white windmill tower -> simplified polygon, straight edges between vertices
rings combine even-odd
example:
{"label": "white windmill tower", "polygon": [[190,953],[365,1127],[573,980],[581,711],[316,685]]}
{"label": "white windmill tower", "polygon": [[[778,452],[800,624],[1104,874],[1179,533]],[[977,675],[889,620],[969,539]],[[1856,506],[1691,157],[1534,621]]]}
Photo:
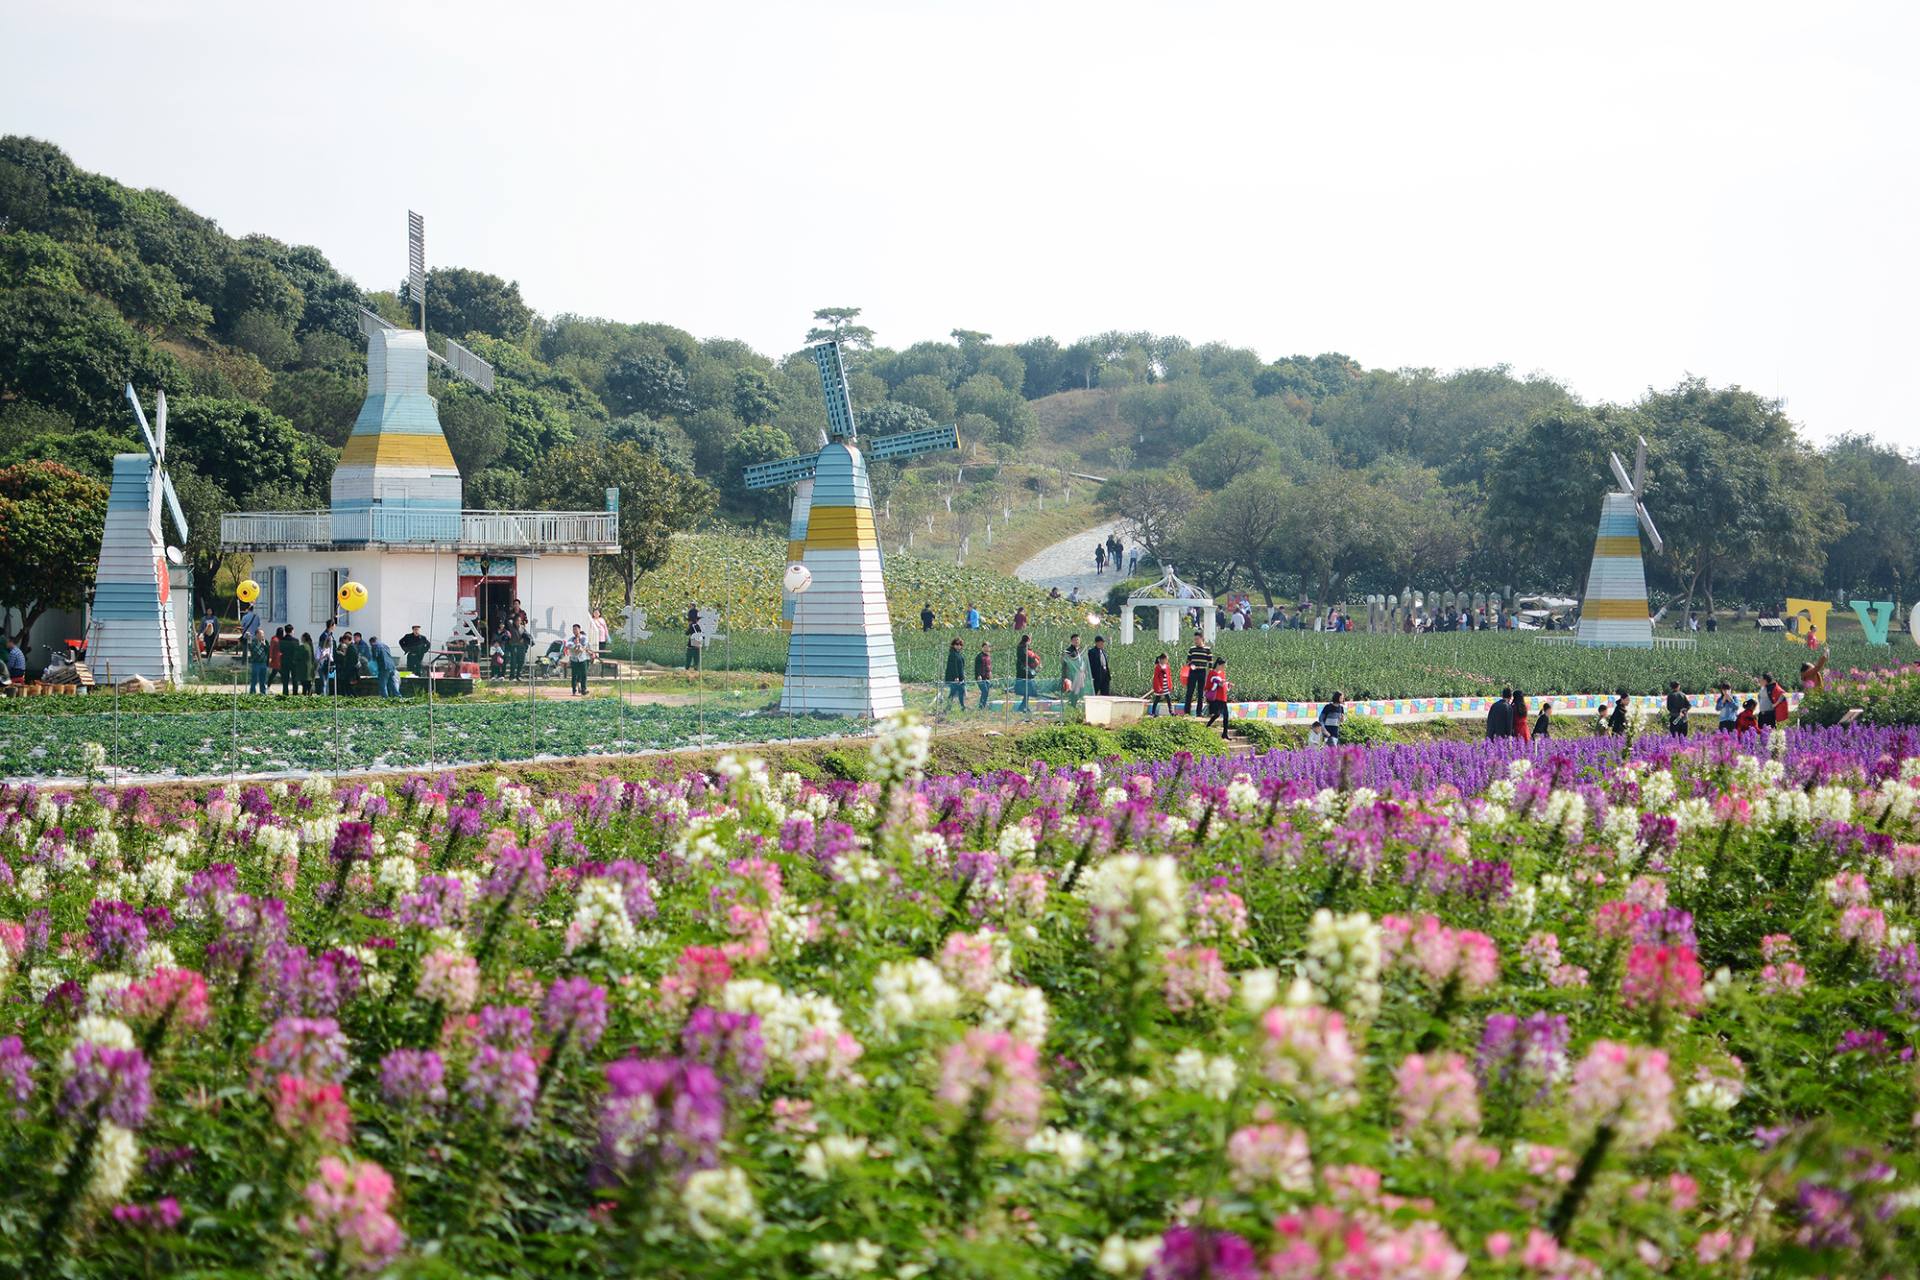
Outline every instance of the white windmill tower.
{"label": "white windmill tower", "polygon": [[182,550],[163,541],[160,507],[164,504],[182,546],[189,536],[187,524],[165,465],[167,442],[167,404],[163,390],[157,396],[155,423],[151,427],[131,383],[124,389],[146,444],[146,453],[116,455],[88,627],[88,658],[91,669],[116,683],[137,675],[172,688],[182,684],[182,646],[175,608],[170,599],[169,567],[182,563]]}
{"label": "white windmill tower", "polygon": [[1620,490],[1605,495],[1577,633],[1577,643],[1584,646],[1652,648],[1653,641],[1639,531],[1644,529],[1656,553],[1663,550],[1663,542],[1644,504],[1647,444],[1643,437],[1638,437],[1634,470],[1630,477],[1618,454],[1609,453],[1609,466]]}

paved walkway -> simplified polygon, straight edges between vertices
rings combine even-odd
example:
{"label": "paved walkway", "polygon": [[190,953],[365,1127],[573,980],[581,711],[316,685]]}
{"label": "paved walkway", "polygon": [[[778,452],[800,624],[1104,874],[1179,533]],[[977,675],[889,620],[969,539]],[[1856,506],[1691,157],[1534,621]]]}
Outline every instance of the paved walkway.
{"label": "paved walkway", "polygon": [[1121,579],[1111,569],[1105,574],[1094,573],[1094,547],[1108,536],[1119,531],[1121,522],[1116,520],[1096,525],[1050,546],[1021,564],[1016,571],[1017,578],[1044,588],[1058,587],[1064,595],[1077,586],[1083,599],[1104,599],[1108,589]]}

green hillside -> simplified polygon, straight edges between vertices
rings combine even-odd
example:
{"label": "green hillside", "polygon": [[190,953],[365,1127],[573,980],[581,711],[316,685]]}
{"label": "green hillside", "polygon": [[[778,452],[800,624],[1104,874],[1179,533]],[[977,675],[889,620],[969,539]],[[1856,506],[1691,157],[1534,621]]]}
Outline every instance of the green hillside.
{"label": "green hillside", "polygon": [[[1340,353],[1265,359],[1251,349],[1136,331],[1006,342],[970,329],[896,349],[860,323],[859,307],[827,307],[794,321],[794,351],[774,356],[662,323],[534,313],[513,281],[450,265],[428,272],[426,310],[434,332],[462,340],[497,366],[495,393],[436,379],[441,417],[473,508],[596,506],[598,487],[619,483],[632,564],[598,566],[611,576],[657,564],[673,532],[690,526],[779,529],[786,495],[743,490],[741,468],[811,446],[825,421],[807,341],[839,336],[863,433],[957,422],[963,452],[873,470],[879,533],[888,553],[1007,571],[1045,544],[1119,515],[1141,540],[1207,586],[1334,599],[1397,589],[1580,589],[1608,451],[1643,433],[1654,443],[1649,498],[1669,545],[1648,567],[1661,598],[1765,600],[1851,591],[1900,599],[1920,572],[1920,466],[1895,450],[1852,436],[1816,450],[1773,401],[1694,380],[1626,406],[1585,406],[1549,377],[1497,368],[1370,370]],[[55,459],[85,476],[106,477],[113,453],[139,448],[120,388],[167,389],[200,605],[234,577],[216,551],[220,512],[319,506],[365,390],[358,306],[405,323],[413,307],[403,288],[346,279],[319,248],[229,232],[161,191],[139,191],[79,169],[53,144],[0,137],[0,503],[46,502],[73,524],[54,583],[18,567],[53,543],[19,512],[0,529],[0,598],[33,607],[84,580],[99,488],[5,469]]]}

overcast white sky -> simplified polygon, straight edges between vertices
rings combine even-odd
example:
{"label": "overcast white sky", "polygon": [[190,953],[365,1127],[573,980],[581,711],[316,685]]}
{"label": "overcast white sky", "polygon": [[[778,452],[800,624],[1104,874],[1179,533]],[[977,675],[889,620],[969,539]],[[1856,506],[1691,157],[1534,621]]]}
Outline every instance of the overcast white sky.
{"label": "overcast white sky", "polygon": [[315,244],[362,284],[388,288],[403,275],[405,209],[427,215],[429,260],[517,278],[534,308],[668,322],[777,353],[796,348],[816,306],[858,304],[889,346],[981,328],[1004,340],[1140,328],[1255,347],[1265,357],[1341,349],[1369,366],[1505,364],[1558,376],[1588,400],[1627,399],[1691,373],[1777,395],[1814,436],[1861,430],[1920,448],[1913,388],[1920,225],[1920,6],[1843,4],[1023,3],[318,3],[0,1],[0,130],[50,138],[85,167],[173,193],[226,228]]}

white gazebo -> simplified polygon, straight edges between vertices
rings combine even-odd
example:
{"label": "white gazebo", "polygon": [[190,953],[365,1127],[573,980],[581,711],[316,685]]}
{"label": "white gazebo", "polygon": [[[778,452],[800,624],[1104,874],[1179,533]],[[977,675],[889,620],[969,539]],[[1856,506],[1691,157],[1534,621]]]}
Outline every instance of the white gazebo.
{"label": "white gazebo", "polygon": [[1134,612],[1137,607],[1151,607],[1157,610],[1157,633],[1161,643],[1175,644],[1181,639],[1181,615],[1187,610],[1197,608],[1201,611],[1203,637],[1209,645],[1213,645],[1217,632],[1217,614],[1212,597],[1178,578],[1170,564],[1160,580],[1130,594],[1121,615],[1120,644],[1129,646],[1135,640]]}

